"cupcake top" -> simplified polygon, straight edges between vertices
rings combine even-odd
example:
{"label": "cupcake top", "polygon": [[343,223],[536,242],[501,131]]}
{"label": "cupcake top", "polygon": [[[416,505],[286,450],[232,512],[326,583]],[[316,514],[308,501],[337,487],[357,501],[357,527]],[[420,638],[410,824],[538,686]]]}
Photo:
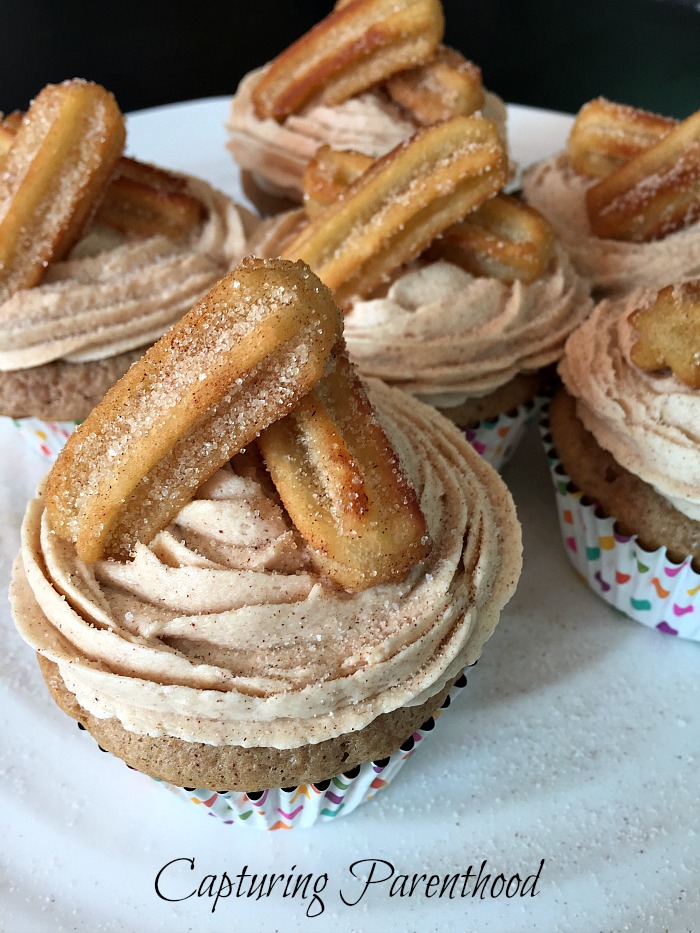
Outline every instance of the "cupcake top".
{"label": "cupcake top", "polygon": [[600,98],[585,104],[574,121],[565,152],[524,172],[523,187],[527,200],[540,209],[555,227],[578,269],[591,280],[594,290],[609,296],[621,295],[641,286],[658,287],[700,274],[700,110],[681,122]]}
{"label": "cupcake top", "polygon": [[[577,415],[602,448],[606,448],[621,465],[651,485],[679,511],[695,520],[700,519],[700,450],[698,431],[700,421],[700,396],[698,389],[686,383],[662,361],[651,367],[654,371],[641,368],[639,315],[658,301],[657,292],[638,290],[624,299],[601,301],[589,318],[567,341],[565,355],[558,369],[569,393],[575,397]],[[687,326],[683,342],[688,346]]]}
{"label": "cupcake top", "polygon": [[66,259],[50,264],[40,285],[16,291],[0,303],[0,371],[18,370],[61,359],[76,362],[103,359],[153,342],[229,269],[233,267],[245,252],[247,213],[202,180],[168,173],[183,182],[185,191],[201,206],[202,217],[185,236],[175,238],[161,234],[136,237],[99,223],[91,225]]}
{"label": "cupcake top", "polygon": [[480,111],[498,123],[505,139],[505,107],[495,96],[484,93],[480,68],[440,43],[444,32],[444,13],[439,0],[358,0],[337,4],[330,14],[270,63],[244,76],[233,98],[227,126],[230,152],[241,167],[252,171],[263,190],[301,201],[304,170],[318,148],[324,144],[338,150],[355,150],[376,159],[410,137],[421,126]]}
{"label": "cupcake top", "polygon": [[83,362],[114,357],[153,341],[241,257],[246,243],[245,213],[207,183],[123,157],[125,122],[112,95],[98,85],[77,79],[43,88],[24,115],[17,114],[0,121],[0,372],[13,372],[60,360]]}
{"label": "cupcake top", "polygon": [[237,460],[216,474],[149,544],[138,544],[132,560],[100,560],[90,566],[77,558],[74,546],[55,535],[39,497],[28,510],[12,595],[19,632],[34,648],[58,664],[62,678],[84,708],[99,717],[116,717],[130,731],[209,743],[291,748],[359,729],[384,712],[425,702],[479,655],[515,585],[520,566],[520,533],[509,494],[498,476],[436,412],[379,383],[370,384],[371,398],[418,494],[432,541],[432,552],[400,582],[388,582],[353,593],[329,585],[308,560],[308,552],[270,488],[267,476]]}
{"label": "cupcake top", "polygon": [[575,172],[567,154],[562,154],[531,168],[524,173],[522,185],[527,201],[539,209],[555,227],[577,270],[589,279],[594,289],[611,296],[623,294],[643,286],[656,286],[700,274],[700,221],[652,242],[629,242],[596,236],[592,230],[586,208],[585,192],[597,183],[598,179]]}
{"label": "cupcake top", "polygon": [[583,321],[592,308],[589,283],[576,272],[548,222],[532,207],[502,192],[507,175],[505,151],[492,121],[476,116],[454,119],[423,130],[378,161],[358,153],[320,149],[304,175],[305,207],[265,220],[251,240],[251,249],[261,255],[282,255],[305,258],[331,288],[345,311],[345,337],[351,356],[365,374],[383,379],[437,405],[450,407],[497,390],[519,374],[536,372],[560,359],[567,336]]}

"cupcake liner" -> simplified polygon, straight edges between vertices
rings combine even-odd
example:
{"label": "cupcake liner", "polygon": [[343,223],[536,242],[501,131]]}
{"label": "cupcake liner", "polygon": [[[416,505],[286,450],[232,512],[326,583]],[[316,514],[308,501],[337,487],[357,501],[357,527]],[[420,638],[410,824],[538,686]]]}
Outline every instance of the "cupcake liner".
{"label": "cupcake liner", "polygon": [[265,830],[284,830],[304,828],[349,814],[365,801],[370,799],[396,776],[406,762],[434,729],[438,717],[449,707],[455,696],[468,682],[464,672],[453,685],[439,709],[403,742],[393,754],[381,760],[366,762],[345,773],[320,782],[254,792],[215,791],[196,788],[181,788],[163,781],[157,783],[197,805],[202,811],[228,825]]}
{"label": "cupcake liner", "polygon": [[693,570],[690,557],[679,563],[670,559],[664,546],[650,552],[641,546],[636,536],[623,535],[618,531],[615,518],[605,515],[598,505],[578,490],[564,469],[553,446],[546,411],[539,423],[556,495],[558,517],[566,552],[576,571],[589,587],[612,606],[632,619],[664,633],[700,642],[700,574]]}
{"label": "cupcake liner", "polygon": [[482,420],[476,425],[457,425],[475,450],[492,466],[498,471],[505,466],[512,456],[530,424],[538,415],[544,399],[537,397],[507,413],[501,413],[495,420]]}
{"label": "cupcake liner", "polygon": [[68,438],[81,421],[53,422],[47,422],[39,419],[27,417],[19,419],[10,419],[24,441],[35,454],[45,460],[54,461]]}

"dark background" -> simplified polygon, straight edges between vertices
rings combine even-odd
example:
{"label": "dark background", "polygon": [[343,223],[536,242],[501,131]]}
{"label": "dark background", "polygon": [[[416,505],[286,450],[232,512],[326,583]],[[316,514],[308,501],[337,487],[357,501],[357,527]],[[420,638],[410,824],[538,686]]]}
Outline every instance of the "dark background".
{"label": "dark background", "polygon": [[[44,84],[72,77],[89,77],[113,91],[124,111],[195,98],[232,94],[242,74],[271,58],[330,11],[333,0],[258,0],[201,0],[186,4],[125,0],[121,3],[68,0],[1,0],[0,110],[26,109],[29,101]],[[700,107],[700,4],[681,0],[532,0],[443,0],[447,24],[446,41],[482,67],[485,84],[508,101],[573,112],[584,102],[598,94],[681,118]]]}

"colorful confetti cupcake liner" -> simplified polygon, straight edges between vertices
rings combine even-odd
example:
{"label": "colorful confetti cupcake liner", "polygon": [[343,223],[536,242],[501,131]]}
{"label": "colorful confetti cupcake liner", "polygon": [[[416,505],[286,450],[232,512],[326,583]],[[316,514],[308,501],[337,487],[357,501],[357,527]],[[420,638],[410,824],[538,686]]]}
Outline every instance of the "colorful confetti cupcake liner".
{"label": "colorful confetti cupcake liner", "polygon": [[511,458],[529,426],[538,416],[545,399],[537,397],[507,413],[503,413],[493,420],[483,420],[476,425],[466,426],[458,425],[474,449],[492,466],[497,470],[502,469]]}
{"label": "colorful confetti cupcake liner", "polygon": [[539,424],[556,495],[558,517],[566,552],[576,571],[600,597],[612,606],[634,620],[664,633],[700,642],[700,574],[693,570],[690,558],[678,563],[670,559],[664,546],[651,552],[642,547],[636,537],[620,534],[614,518],[606,515],[596,503],[582,493],[571,480],[557,456],[549,430],[546,408]]}
{"label": "colorful confetti cupcake liner", "polygon": [[34,453],[45,460],[54,461],[68,438],[80,421],[56,422],[48,422],[29,417],[18,419],[10,419],[24,441]]}
{"label": "colorful confetti cupcake liner", "polygon": [[[163,781],[156,781],[160,786],[193,803],[209,816],[217,818],[225,824],[267,831],[306,828],[320,822],[326,822],[349,814],[365,801],[371,799],[395,777],[406,762],[433,731],[440,716],[452,703],[457,693],[467,685],[467,678],[464,671],[455,682],[439,709],[405,740],[393,754],[383,759],[364,763],[344,773],[320,782],[254,792],[215,791],[197,788],[182,788]],[[85,733],[85,727],[78,722],[78,727]]]}

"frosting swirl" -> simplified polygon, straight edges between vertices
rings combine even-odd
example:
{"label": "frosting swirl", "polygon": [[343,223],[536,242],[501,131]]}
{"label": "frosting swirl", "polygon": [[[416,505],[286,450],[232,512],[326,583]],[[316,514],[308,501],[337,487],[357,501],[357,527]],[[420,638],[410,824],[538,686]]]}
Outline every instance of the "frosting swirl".
{"label": "frosting swirl", "polygon": [[205,219],[192,233],[178,242],[161,235],[132,241],[105,228],[91,227],[66,260],[50,265],[40,286],[19,291],[0,304],[0,372],[37,366],[58,359],[79,362],[106,358],[153,342],[243,256],[246,243],[243,215],[233,202],[200,179],[187,178],[189,191],[205,206]]}
{"label": "frosting swirl", "polygon": [[654,296],[650,291],[638,290],[625,299],[605,300],[598,305],[589,319],[568,339],[565,355],[559,367],[561,376],[570,394],[576,397],[578,417],[603,449],[607,449],[621,465],[651,485],[679,511],[695,520],[700,519],[700,394],[671,374],[649,374],[635,366],[629,354],[638,336],[629,319],[632,312]]}
{"label": "frosting swirl", "polygon": [[584,320],[591,308],[588,286],[574,271],[563,250],[557,247],[553,266],[539,279],[527,286],[517,281],[511,285],[487,277],[476,277],[445,261],[416,265],[393,282],[384,297],[355,302],[345,319],[345,337],[351,355],[363,373],[381,378],[437,405],[447,406],[459,404],[467,398],[484,395],[509,382],[518,372],[531,372],[550,364],[560,358],[568,334]]}
{"label": "frosting swirl", "polygon": [[643,286],[658,287],[700,274],[700,221],[661,239],[645,243],[632,243],[596,237],[591,230],[585,206],[585,191],[597,179],[584,177],[574,171],[564,154],[532,167],[524,173],[522,184],[527,201],[540,210],[554,226],[567,249],[574,264],[581,274],[589,278],[594,288],[613,297]]}
{"label": "frosting swirl", "polygon": [[63,679],[83,707],[99,718],[115,717],[131,732],[210,743],[293,748],[359,729],[384,712],[425,702],[479,655],[515,585],[521,566],[520,530],[509,494],[499,477],[435,411],[379,383],[370,384],[371,395],[384,424],[418,490],[433,540],[432,554],[401,583],[385,584],[352,595],[326,586],[308,565],[301,542],[255,472],[224,470],[211,479],[149,547],[140,546],[132,563],[102,562],[90,567],[77,560],[73,548],[53,534],[39,498],[28,509],[11,593],[17,626],[27,642],[58,665]]}

